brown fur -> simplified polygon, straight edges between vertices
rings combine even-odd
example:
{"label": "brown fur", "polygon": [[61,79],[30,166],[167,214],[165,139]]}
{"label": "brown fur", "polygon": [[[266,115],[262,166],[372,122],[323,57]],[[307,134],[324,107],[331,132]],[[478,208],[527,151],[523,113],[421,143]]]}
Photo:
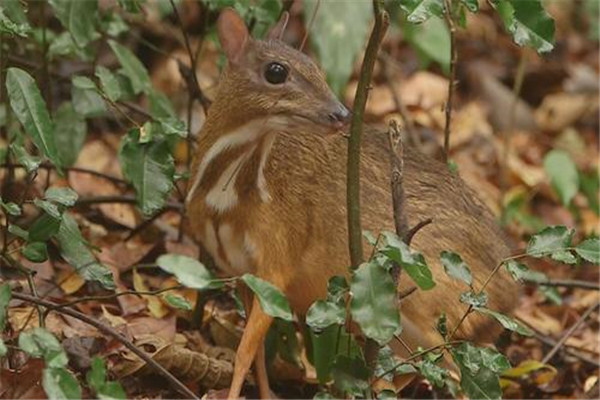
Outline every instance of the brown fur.
{"label": "brown fur", "polygon": [[[345,173],[347,140],[340,132],[321,122],[335,100],[324,80],[322,72],[304,55],[277,41],[261,42],[249,39],[239,62],[231,63],[224,72],[215,101],[209,111],[205,126],[199,136],[195,171],[203,156],[220,136],[256,118],[276,115],[288,119],[285,127],[267,133],[255,142],[225,151],[212,162],[187,206],[191,226],[200,241],[205,241],[204,227],[208,219],[216,225],[230,223],[240,242],[247,232],[256,246],[250,271],[283,289],[293,308],[301,316],[316,299],[325,298],[327,281],[332,275],[348,275],[349,253],[347,244]],[[450,328],[456,324],[467,307],[458,301],[460,293],[469,289],[463,284],[447,277],[438,261],[441,250],[457,251],[472,269],[476,289],[511,249],[491,214],[460,178],[450,173],[444,164],[424,156],[411,147],[404,149],[406,211],[410,227],[427,218],[433,218],[433,223],[424,228],[414,238],[413,247],[424,253],[438,285],[431,291],[417,291],[402,302],[403,337],[414,348],[441,342],[433,326],[441,311],[447,314]],[[393,229],[393,212],[390,192],[389,148],[385,133],[368,128],[364,135],[361,160],[361,206],[363,227],[375,233]],[[256,187],[260,151],[253,153],[235,181],[240,203],[227,212],[217,213],[205,204],[204,198],[231,160],[235,160],[248,147],[258,143],[260,148],[268,133],[276,135],[264,172],[272,200],[264,203]],[[487,286],[490,308],[507,312],[516,304],[517,290],[514,284],[502,271]],[[269,60],[285,62],[290,67],[290,82],[273,88],[262,80],[261,67]],[[488,320],[472,315],[463,324],[458,335],[476,340],[490,340],[498,329],[491,329]],[[401,289],[414,285],[407,275],[402,275]],[[242,339],[242,346],[252,351],[252,345]],[[369,256],[370,246],[365,244],[365,257]]]}

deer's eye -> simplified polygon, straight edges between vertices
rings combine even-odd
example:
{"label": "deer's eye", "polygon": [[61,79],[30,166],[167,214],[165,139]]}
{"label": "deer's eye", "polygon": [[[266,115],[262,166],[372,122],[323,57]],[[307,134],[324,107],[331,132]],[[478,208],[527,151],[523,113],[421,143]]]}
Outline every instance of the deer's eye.
{"label": "deer's eye", "polygon": [[288,76],[288,69],[283,65],[277,62],[270,62],[266,67],[264,74],[265,79],[272,84],[281,84],[285,82]]}

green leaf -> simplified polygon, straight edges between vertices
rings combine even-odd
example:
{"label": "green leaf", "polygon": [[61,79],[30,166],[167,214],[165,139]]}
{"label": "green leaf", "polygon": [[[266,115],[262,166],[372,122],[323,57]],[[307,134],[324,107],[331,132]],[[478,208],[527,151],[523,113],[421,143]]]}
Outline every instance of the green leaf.
{"label": "green leaf", "polygon": [[403,34],[407,42],[416,50],[423,67],[426,67],[432,61],[439,63],[445,73],[449,73],[450,59],[450,33],[448,28],[443,19],[437,17],[433,17],[420,24],[404,23],[402,26]]}
{"label": "green leaf", "polygon": [[97,0],[87,0],[83,1],[71,0],[50,0],[50,3],[54,9],[57,17],[61,23],[71,34],[76,44],[80,47],[84,47],[98,36],[96,32],[96,27],[98,8],[98,4]]}
{"label": "green leaf", "polygon": [[98,89],[93,81],[87,77],[79,76],[75,76],[72,80],[73,85],[71,87],[71,97],[75,110],[83,117],[90,118],[103,116],[106,112],[106,105],[103,98],[98,93]]}
{"label": "green leaf", "polygon": [[5,203],[0,196],[0,205],[8,215],[14,216],[18,216],[21,215],[21,207],[15,203],[11,202]]}
{"label": "green leaf", "polygon": [[82,278],[88,281],[94,281],[98,282],[105,288],[109,290],[115,289],[115,285],[111,271],[105,266],[98,261],[87,245],[74,218],[66,212],[62,216],[62,221],[57,236],[56,235],[60,249],[61,255],[68,263],[72,265]]}
{"label": "green leaf", "polygon": [[8,228],[8,232],[20,238],[25,240],[29,240],[29,233],[25,230],[18,226],[13,224],[10,224]]}
{"label": "green leaf", "polygon": [[470,269],[468,266],[457,253],[446,251],[442,251],[440,255],[441,261],[445,271],[450,277],[460,280],[471,286],[473,281]]}
{"label": "green leaf", "polygon": [[8,68],[6,76],[6,85],[11,106],[15,114],[27,133],[30,135],[37,148],[55,164],[58,164],[59,159],[53,136],[54,128],[44,101],[34,79],[26,72],[18,68]]}
{"label": "green leaf", "polygon": [[556,287],[546,286],[539,286],[538,289],[544,296],[547,300],[559,306],[563,304],[562,298]]}
{"label": "green leaf", "polygon": [[497,0],[497,10],[506,28],[511,34],[515,43],[521,46],[529,46],[542,53],[551,51],[554,47],[554,34],[555,29],[554,22],[544,9],[540,0],[530,0],[526,1],[516,0]]}
{"label": "green leaf", "polygon": [[499,374],[504,370],[510,367],[508,361],[500,354],[490,349],[479,348],[465,342],[451,350],[452,357],[460,369],[461,375],[460,385],[465,394],[472,399],[500,399],[502,395],[502,391],[499,383]]}
{"label": "green leaf", "polygon": [[420,253],[413,251],[392,232],[383,231],[382,234],[385,238],[386,242],[386,246],[380,250],[380,253],[385,255],[395,262],[399,264],[403,269],[422,290],[427,290],[432,289],[435,285],[431,271],[424,258]]}
{"label": "green leaf", "polygon": [[275,319],[269,330],[265,343],[265,353],[267,365],[271,364],[277,354],[283,360],[299,368],[303,368],[303,366],[300,355],[301,355],[301,349],[298,341],[295,324],[293,322],[285,321],[281,319]]}
{"label": "green leaf", "polygon": [[174,308],[183,310],[188,311],[192,311],[193,307],[188,301],[188,300],[183,297],[179,295],[172,294],[168,294],[163,297],[163,298],[168,304]]}
{"label": "green leaf", "polygon": [[46,190],[45,195],[46,200],[63,205],[64,206],[69,207],[74,206],[78,198],[78,194],[70,188],[66,187],[53,187]]}
{"label": "green leaf", "polygon": [[106,368],[103,360],[96,356],[92,360],[91,369],[86,376],[87,384],[94,390],[99,400],[118,399],[126,399],[126,394],[120,384],[116,382],[107,382]]}
{"label": "green leaf", "polygon": [[35,200],[34,198],[34,203],[37,207],[41,209],[47,214],[56,219],[61,219],[61,216],[62,212],[54,203],[36,198]]}
{"label": "green leaf", "polygon": [[485,292],[477,293],[473,291],[469,291],[461,293],[460,298],[460,302],[477,307],[482,307],[486,305],[488,301],[488,297]]}
{"label": "green leaf", "polygon": [[528,328],[522,325],[516,321],[509,317],[503,314],[496,311],[481,307],[476,307],[475,310],[481,313],[492,317],[498,321],[504,328],[518,333],[524,336],[532,336],[533,332]]}
{"label": "green leaf", "polygon": [[6,325],[6,321],[7,309],[12,296],[10,285],[7,283],[3,283],[5,284],[0,285],[0,332],[3,331]]}
{"label": "green leaf", "polygon": [[[581,192],[583,193],[587,200],[590,208],[598,215],[600,215],[600,198],[599,194],[600,190],[600,178],[597,170],[587,173],[580,171],[579,178]],[[599,3],[598,3],[600,8],[600,1]]]}
{"label": "green leaf", "polygon": [[444,10],[443,0],[404,0],[400,2],[400,7],[405,11],[408,22],[415,23],[421,23],[433,16],[442,17]]}
{"label": "green leaf", "polygon": [[560,259],[560,255],[564,253],[571,245],[572,238],[574,231],[563,226],[552,226],[544,229],[538,233],[532,236],[527,246],[526,253],[533,257],[540,258],[546,256],[551,256],[553,259],[556,253]]}
{"label": "green leaf", "polygon": [[160,256],[156,262],[161,269],[174,275],[181,284],[190,288],[199,290],[212,289],[216,289],[223,286],[221,282],[215,279],[208,269],[201,263],[197,260],[190,257],[178,254],[166,254]]}
{"label": "green leaf", "polygon": [[350,287],[352,294],[350,305],[350,311],[353,318],[359,325],[365,335],[382,345],[390,341],[395,333],[400,327],[400,319],[397,307],[397,298],[396,287],[390,274],[382,267],[376,263],[363,263],[352,275]]}
{"label": "green leaf", "polygon": [[75,109],[71,102],[63,102],[54,115],[55,126],[54,135],[57,148],[61,150],[59,154],[60,165],[64,167],[71,167],[76,161],[85,141],[87,133],[87,125],[84,119]]}
{"label": "green leaf", "polygon": [[462,4],[466,5],[465,6],[470,12],[475,13],[479,10],[479,7],[478,0],[460,0]]}
{"label": "green leaf", "polygon": [[19,0],[2,0],[2,4],[0,8],[0,32],[2,32],[23,37],[27,37],[27,34],[31,31],[31,27],[28,22],[26,15]]}
{"label": "green leaf", "polygon": [[33,223],[29,229],[29,234],[28,240],[35,242],[45,242],[56,234],[59,230],[61,224],[61,220],[53,217],[48,214],[44,213]]}
{"label": "green leaf", "polygon": [[449,372],[447,369],[440,366],[429,360],[424,360],[417,363],[416,366],[422,376],[424,377],[437,387],[442,388],[445,386],[446,380],[449,376]]}
{"label": "green leaf", "polygon": [[58,339],[50,332],[43,328],[33,328],[32,330],[20,333],[18,342],[20,349],[33,357],[39,358],[43,358],[47,367],[54,368],[58,368],[65,367],[68,363],[68,358]]}
{"label": "green leaf", "polygon": [[306,324],[313,329],[318,330],[324,329],[333,324],[343,324],[345,320],[345,308],[343,304],[339,304],[322,300],[316,300],[308,310],[306,316]]}
{"label": "green leaf", "polygon": [[67,370],[63,368],[45,368],[43,371],[43,378],[42,383],[44,390],[48,396],[48,398],[53,400],[74,399],[74,400],[82,398],[81,391],[77,379]]}
{"label": "green leaf", "polygon": [[75,57],[81,60],[90,62],[93,61],[94,51],[92,46],[80,47],[74,42],[72,35],[68,31],[64,31],[51,40],[48,51],[48,55],[51,59],[55,59],[61,56],[68,57]]}
{"label": "green leaf", "polygon": [[110,70],[103,66],[97,66],[95,75],[99,78],[102,89],[109,99],[113,101],[118,101],[121,97],[123,95],[118,78]]}
{"label": "green leaf", "polygon": [[576,253],[581,257],[587,261],[596,264],[600,264],[600,241],[598,237],[588,239],[580,243],[575,249]]}
{"label": "green leaf", "polygon": [[548,152],[544,158],[544,168],[549,177],[553,187],[556,191],[563,205],[568,206],[573,198],[577,193],[579,189],[579,175],[575,164],[567,152],[555,149]]}
{"label": "green leaf", "polygon": [[530,270],[527,266],[518,262],[514,260],[509,260],[504,263],[506,269],[511,275],[513,279],[519,282],[527,281],[544,282],[548,280],[547,275],[541,272]]}
{"label": "green leaf", "polygon": [[138,94],[142,92],[147,93],[150,91],[151,87],[150,78],[147,70],[133,52],[113,40],[108,40],[109,45],[117,57],[123,69],[123,73],[128,77],[131,82],[135,94]]}
{"label": "green leaf", "polygon": [[8,350],[4,342],[0,336],[0,357],[3,357],[7,354]]}
{"label": "green leaf", "polygon": [[123,138],[119,152],[119,158],[123,174],[134,186],[138,203],[144,215],[149,216],[162,209],[173,186],[175,168],[173,158],[170,153],[168,143],[163,140],[143,144],[139,143],[139,130],[133,130]]}
{"label": "green leaf", "polygon": [[282,292],[276,287],[273,284],[253,275],[246,273],[240,278],[254,293],[257,297],[263,311],[267,314],[274,317],[283,319],[287,321],[291,321],[293,317],[288,301]]}
{"label": "green leaf", "polygon": [[332,373],[335,386],[342,391],[354,396],[362,397],[369,388],[369,377],[370,375],[369,370],[362,359],[358,357],[350,357],[340,354],[336,358],[333,364]]}
{"label": "green leaf", "polygon": [[11,151],[15,156],[18,162],[23,165],[28,173],[31,173],[37,170],[42,161],[40,158],[32,156],[27,152],[25,148],[13,142],[10,146]]}
{"label": "green leaf", "polygon": [[168,118],[176,118],[177,115],[168,97],[161,92],[153,89],[150,92],[148,96],[150,107],[151,114],[157,119]]}
{"label": "green leaf", "polygon": [[327,286],[327,301],[335,303],[345,303],[344,297],[348,293],[349,287],[345,277],[341,276],[334,276],[329,279]]}
{"label": "green leaf", "polygon": [[360,348],[352,336],[348,334],[342,326],[338,325],[332,325],[319,332],[310,330],[310,339],[312,352],[308,353],[312,357],[311,361],[315,367],[317,373],[317,377],[320,383],[324,384],[330,380],[331,370],[337,355],[343,354],[352,357],[360,357]]}
{"label": "green leaf", "polygon": [[[360,53],[364,48],[373,13],[371,3],[367,1],[323,1],[320,6],[310,30],[311,49],[315,52],[327,76],[327,81],[335,94],[341,95],[343,92],[353,70],[355,61]],[[306,0],[303,4],[305,21],[310,22],[317,0]]]}
{"label": "green leaf", "polygon": [[48,255],[46,243],[42,242],[31,242],[26,245],[21,251],[24,257],[30,261],[36,263],[40,263],[45,261],[48,259]]}

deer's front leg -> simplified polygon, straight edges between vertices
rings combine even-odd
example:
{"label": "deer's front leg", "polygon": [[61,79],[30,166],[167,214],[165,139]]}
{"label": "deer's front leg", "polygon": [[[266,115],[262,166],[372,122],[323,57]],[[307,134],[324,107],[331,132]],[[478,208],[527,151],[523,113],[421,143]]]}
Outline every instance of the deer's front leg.
{"label": "deer's front leg", "polygon": [[[240,344],[237,350],[232,381],[228,397],[230,399],[235,399],[239,398],[244,381],[252,363],[256,356],[259,347],[264,346],[264,341],[269,328],[274,318],[264,313],[256,297],[252,302],[252,306]],[[264,367],[264,354],[263,352],[262,362]],[[264,389],[260,388],[262,397]]]}

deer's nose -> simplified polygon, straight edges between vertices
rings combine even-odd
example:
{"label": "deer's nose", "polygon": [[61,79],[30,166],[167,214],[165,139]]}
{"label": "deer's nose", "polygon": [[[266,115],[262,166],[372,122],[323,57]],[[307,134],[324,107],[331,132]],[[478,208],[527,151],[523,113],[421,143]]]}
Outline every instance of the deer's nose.
{"label": "deer's nose", "polygon": [[328,117],[333,124],[337,126],[342,126],[346,124],[350,121],[352,113],[342,104],[340,102],[332,112],[328,114]]}

